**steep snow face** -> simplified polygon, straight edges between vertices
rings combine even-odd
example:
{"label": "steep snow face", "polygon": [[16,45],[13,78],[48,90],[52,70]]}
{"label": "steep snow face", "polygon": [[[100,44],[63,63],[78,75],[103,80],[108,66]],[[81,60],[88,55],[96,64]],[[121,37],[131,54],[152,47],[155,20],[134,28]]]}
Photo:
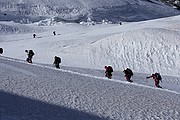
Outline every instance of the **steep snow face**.
{"label": "steep snow face", "polygon": [[[89,18],[90,18],[94,21],[98,22],[102,22],[102,20],[106,20],[110,21],[114,23],[118,23],[120,21],[138,21],[157,18],[170,16],[180,14],[180,12],[170,7],[163,4],[159,1],[155,0],[104,0],[36,0],[38,1],[30,0],[1,0],[0,3],[0,11],[3,15],[5,13],[7,14],[0,18],[3,20],[5,19],[8,20],[14,20],[19,21],[17,17],[13,16],[15,14],[18,16],[24,17],[32,22],[39,19],[43,19],[45,18],[40,18],[37,16],[49,16],[53,17],[55,16],[59,18],[59,20],[75,22],[86,21],[88,17]],[[36,19],[28,18],[27,15],[30,16],[36,16]]]}

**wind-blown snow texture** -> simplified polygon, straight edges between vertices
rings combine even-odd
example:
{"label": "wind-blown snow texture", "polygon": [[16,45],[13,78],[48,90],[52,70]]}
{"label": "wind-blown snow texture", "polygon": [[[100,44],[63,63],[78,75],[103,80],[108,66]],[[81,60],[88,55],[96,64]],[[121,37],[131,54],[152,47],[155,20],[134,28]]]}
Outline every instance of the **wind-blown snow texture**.
{"label": "wind-blown snow texture", "polygon": [[[30,65],[19,61],[5,58],[1,56],[0,61],[0,75],[1,79],[0,86],[0,119],[3,120],[9,119],[18,120],[30,120],[35,119],[42,120],[46,119],[47,120],[78,120],[82,119],[91,120],[103,120],[110,119],[117,120],[121,119],[122,120],[131,119],[135,120],[146,119],[144,120],[153,119],[151,120],[160,119],[164,120],[169,119],[173,119],[178,120],[180,117],[180,97],[179,92],[174,92],[170,90],[163,90],[150,87],[141,84],[124,82],[119,80],[108,80],[102,76],[100,78],[94,74],[102,75],[103,71],[93,70],[87,70],[88,74],[78,72],[74,72],[64,67],[60,70],[58,70],[49,66],[44,66],[37,64]],[[164,81],[165,85],[167,83]]]}
{"label": "wind-blown snow texture", "polygon": [[[157,1],[153,0],[124,0],[120,1],[116,0],[90,0],[82,0],[76,1],[69,0],[63,1],[59,0],[55,1],[45,0],[28,1],[22,0],[0,0],[0,7],[1,12],[0,17],[0,32],[0,47],[4,48],[4,53],[0,57],[0,120],[60,120],[143,120],[155,120],[159,119],[164,120],[170,119],[179,120],[180,116],[180,61],[180,16],[166,18],[154,20],[128,23],[122,22],[122,25],[116,24],[107,24],[110,22],[104,19],[101,25],[91,20],[100,21],[108,16],[114,20],[124,20],[116,17],[123,13],[127,21],[130,20],[136,21],[137,16],[140,15],[139,20],[155,18],[174,15],[179,13]],[[145,78],[155,72],[160,72],[163,78],[160,84],[164,89],[154,88],[154,80]],[[128,67],[134,71],[134,76],[132,77],[133,83],[126,82],[122,71]],[[104,65],[110,65],[114,68],[113,79],[110,80],[104,77]],[[25,49],[33,49],[35,53],[33,60],[33,64],[26,64],[26,56]],[[55,69],[52,64],[54,56],[59,56],[62,58],[61,69]],[[88,18],[87,22],[71,23],[57,22],[62,20],[69,21],[78,22],[84,19]],[[33,33],[37,33],[37,37],[33,38]],[[57,35],[51,34],[55,30]],[[126,12],[118,12],[125,9]],[[29,23],[27,24],[19,24],[21,23]],[[144,10],[145,8],[149,11]]]}
{"label": "wind-blown snow texture", "polygon": [[152,19],[159,18],[176,15],[180,14],[180,12],[176,10],[169,6],[167,6],[159,1],[160,0],[35,0],[37,1],[31,0],[1,0],[0,3],[0,20],[10,21],[12,20],[17,22],[26,23],[39,21],[40,19],[44,19],[47,17],[55,17],[57,22],[58,21],[66,21],[77,22],[86,21],[88,17],[90,19],[98,23],[103,21],[101,20],[106,20],[110,21],[114,23],[117,23],[121,21],[139,21]]}

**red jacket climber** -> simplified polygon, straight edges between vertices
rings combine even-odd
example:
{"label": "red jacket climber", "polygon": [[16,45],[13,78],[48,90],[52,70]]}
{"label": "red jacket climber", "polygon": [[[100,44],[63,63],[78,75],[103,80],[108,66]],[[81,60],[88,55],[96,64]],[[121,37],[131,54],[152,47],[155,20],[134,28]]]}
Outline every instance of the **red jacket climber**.
{"label": "red jacket climber", "polygon": [[162,88],[159,84],[162,79],[159,73],[155,73],[155,74],[150,75],[152,76],[146,77],[146,79],[151,78],[153,78],[155,83],[155,86],[159,88]]}

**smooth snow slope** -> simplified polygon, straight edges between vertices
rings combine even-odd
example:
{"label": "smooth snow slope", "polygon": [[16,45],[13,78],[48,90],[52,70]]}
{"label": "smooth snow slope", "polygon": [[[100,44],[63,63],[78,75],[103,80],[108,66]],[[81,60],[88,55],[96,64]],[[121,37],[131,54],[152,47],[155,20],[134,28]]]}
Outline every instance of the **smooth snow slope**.
{"label": "smooth snow slope", "polygon": [[[107,80],[106,78],[102,77],[93,76],[93,72],[89,72],[89,74],[84,74],[67,70],[62,69],[58,70],[50,67],[37,64],[33,64],[31,65],[24,62],[18,60],[14,60],[1,57],[0,60],[0,111],[0,119],[3,120],[11,119],[14,120],[30,120],[35,119],[42,120],[46,119],[47,120],[78,120],[82,119],[91,120],[107,120],[111,119],[116,120],[125,120],[129,119],[138,120],[155,120],[159,119],[164,120],[171,119],[178,120],[180,117],[180,97],[179,93],[168,90],[159,89],[141,85],[139,84],[123,82],[118,82],[118,80]],[[95,70],[93,71],[97,74],[98,71]],[[98,73],[103,73],[103,71],[99,71]]]}
{"label": "smooth snow slope", "polygon": [[121,21],[139,21],[152,19],[159,18],[176,15],[180,14],[180,12],[176,10],[171,7],[165,5],[158,0],[35,0],[37,1],[31,0],[1,0],[0,3],[0,20],[9,21],[13,21],[25,23],[33,22],[37,21],[41,19],[45,19],[45,17],[57,17],[56,21],[66,21],[77,22],[86,21],[88,17],[89,18],[98,23],[103,21],[101,20],[106,20],[110,21],[114,23],[117,23]]}

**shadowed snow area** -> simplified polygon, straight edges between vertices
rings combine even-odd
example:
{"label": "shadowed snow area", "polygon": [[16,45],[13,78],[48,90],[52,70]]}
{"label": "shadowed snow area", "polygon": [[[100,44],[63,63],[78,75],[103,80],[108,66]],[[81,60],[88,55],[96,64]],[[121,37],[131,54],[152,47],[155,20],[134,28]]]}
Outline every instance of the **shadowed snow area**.
{"label": "shadowed snow area", "polygon": [[118,23],[121,21],[140,21],[152,19],[165,17],[172,16],[180,14],[180,12],[162,3],[158,0],[35,0],[37,1],[31,0],[1,0],[0,3],[0,20],[7,21],[13,21],[22,23],[26,23],[37,22],[41,20],[43,20],[50,17],[55,17],[55,21],[77,22],[86,21],[90,18],[91,20],[96,22],[97,23],[101,22],[100,23],[104,20],[110,21],[110,22],[114,23]]}
{"label": "shadowed snow area", "polygon": [[[51,66],[46,66],[38,64],[27,64],[23,61],[10,59],[1,56],[0,61],[0,75],[1,79],[0,86],[0,116],[1,120],[11,119],[16,120],[24,120],[22,119],[30,120],[34,119],[43,120],[45,119],[50,120],[62,119],[60,120],[77,120],[81,119],[92,120],[103,120],[110,119],[119,120],[132,119],[136,120],[143,119],[147,120],[148,119],[179,119],[180,115],[180,108],[179,104],[180,100],[180,90],[176,91],[168,90],[168,86],[164,86],[169,80],[163,81],[162,85],[165,89],[160,89],[149,86],[147,81],[144,85],[138,82],[143,82],[143,74],[135,76],[133,77],[140,80],[134,80],[134,83],[125,82],[124,79],[116,80],[117,79],[108,80],[102,76],[104,71],[85,69],[76,69],[76,71],[72,71],[73,68],[62,67],[62,69],[58,70]],[[123,77],[122,73],[117,76]],[[88,73],[80,73],[83,72],[88,71]],[[177,87],[177,83],[173,85]],[[115,77],[117,74],[115,70]],[[163,78],[167,78],[165,75]],[[171,79],[175,79],[172,76]]]}

